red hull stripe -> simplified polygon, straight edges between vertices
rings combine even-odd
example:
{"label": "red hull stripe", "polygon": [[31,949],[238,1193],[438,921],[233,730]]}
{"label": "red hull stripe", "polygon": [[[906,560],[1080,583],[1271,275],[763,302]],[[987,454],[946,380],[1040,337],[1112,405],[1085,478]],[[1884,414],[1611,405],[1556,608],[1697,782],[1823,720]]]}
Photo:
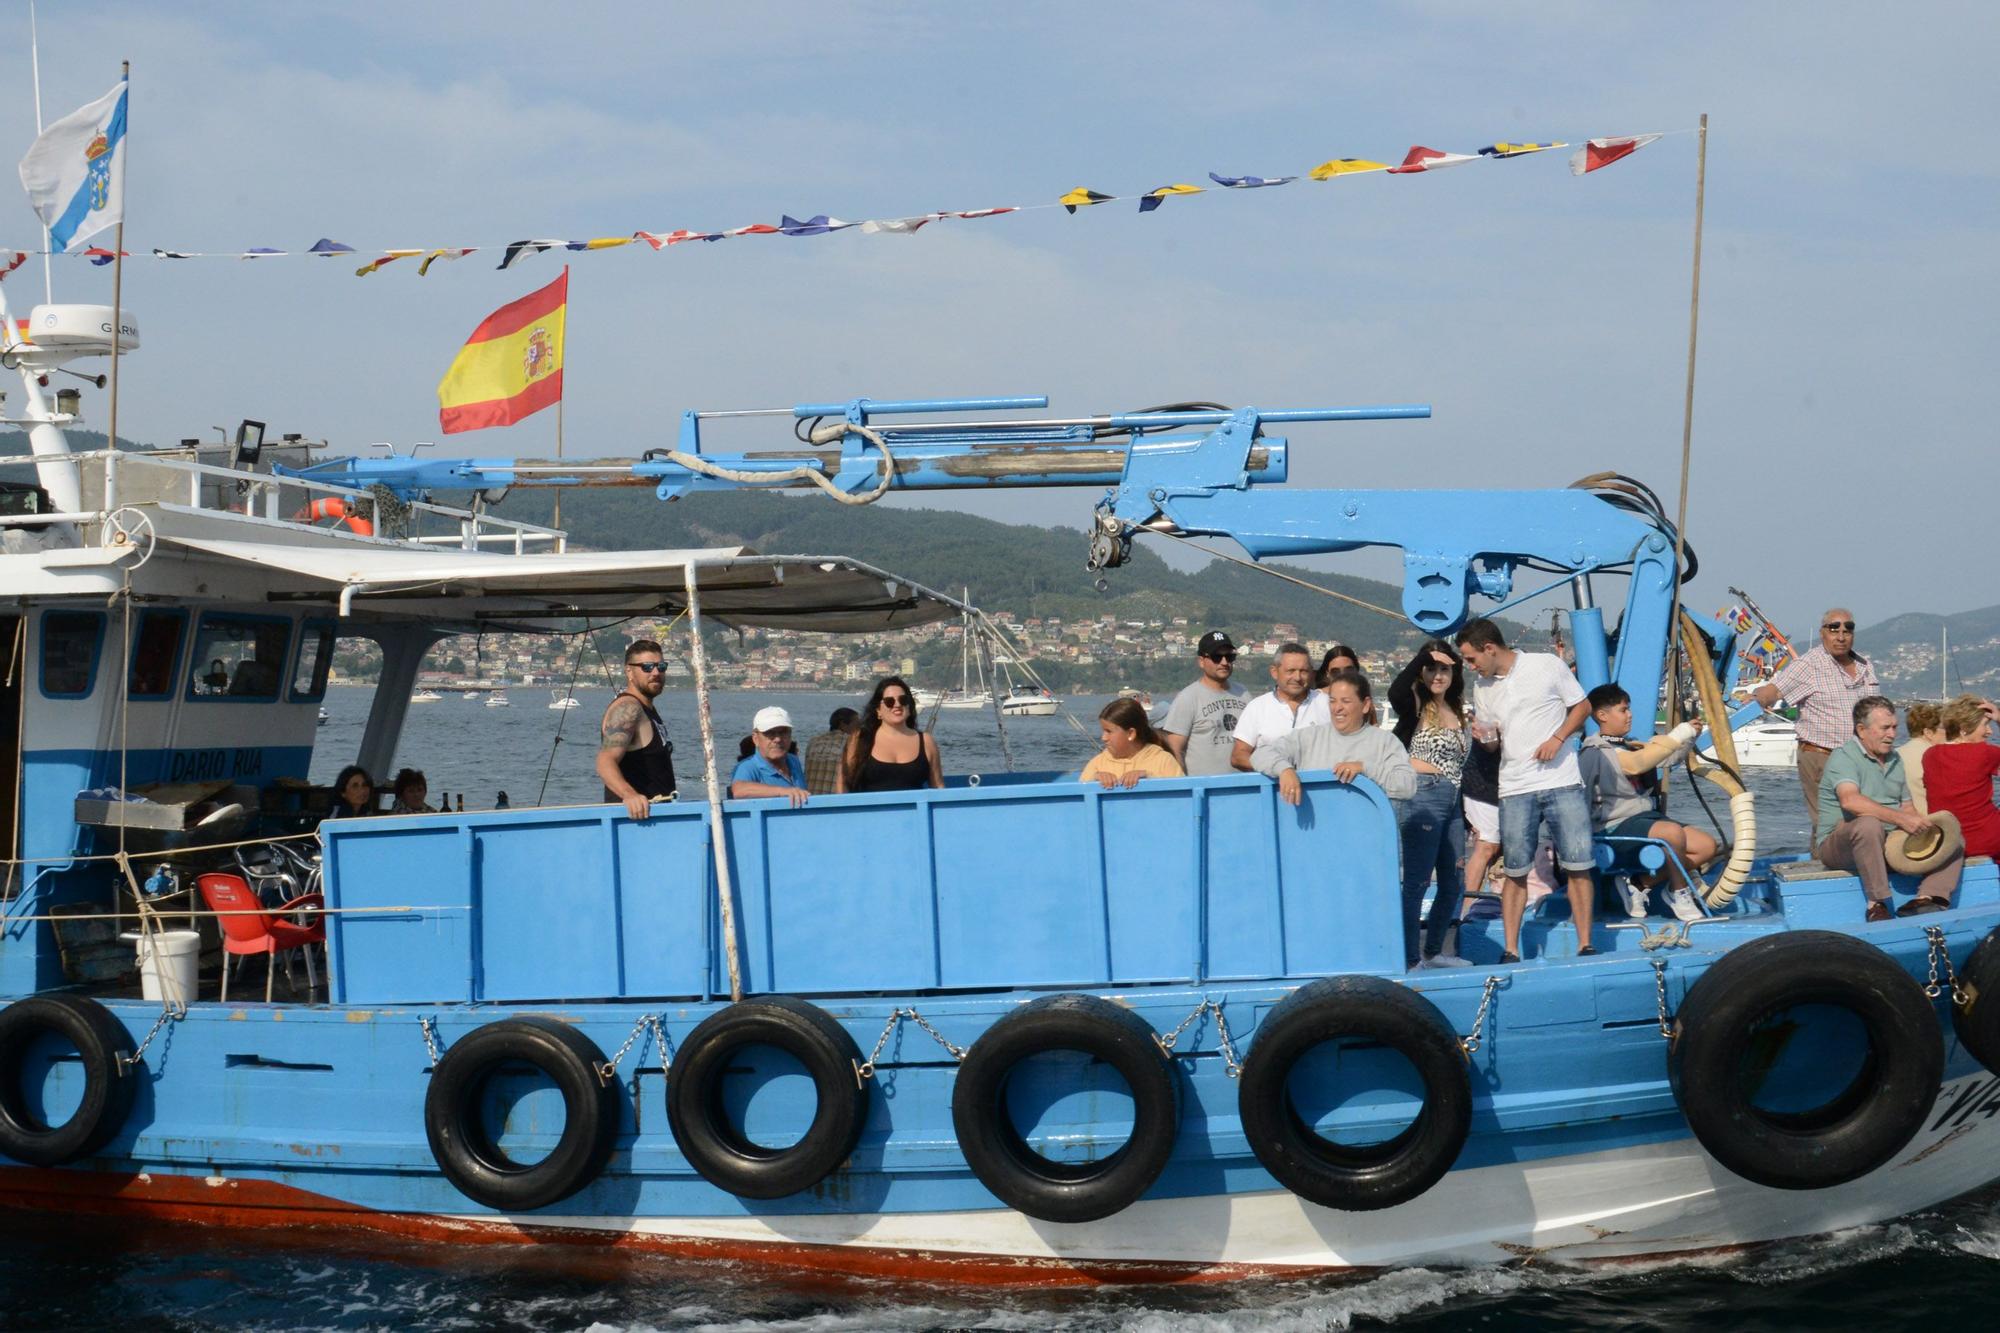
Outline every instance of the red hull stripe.
{"label": "red hull stripe", "polygon": [[1209,1283],[1252,1278],[1291,1277],[1339,1271],[1305,1266],[1125,1261],[1076,1261],[1053,1258],[721,1239],[558,1227],[524,1227],[503,1219],[458,1219],[374,1211],[295,1187],[248,1178],[207,1178],[171,1174],[0,1167],[0,1208],[60,1215],[90,1214],[248,1230],[268,1239],[276,1229],[323,1228],[459,1244],[564,1243],[586,1252],[623,1251],[665,1254],[688,1259],[745,1263],[809,1274],[942,1281],[971,1285],[1043,1288],[1142,1283]]}
{"label": "red hull stripe", "polygon": [[449,433],[512,424],[557,402],[562,396],[563,372],[558,369],[531,384],[522,392],[514,396],[440,408],[440,420],[443,431]]}
{"label": "red hull stripe", "polygon": [[536,320],[543,318],[563,305],[566,300],[567,272],[566,268],[564,273],[550,284],[496,310],[481,323],[467,340],[468,345],[512,335]]}

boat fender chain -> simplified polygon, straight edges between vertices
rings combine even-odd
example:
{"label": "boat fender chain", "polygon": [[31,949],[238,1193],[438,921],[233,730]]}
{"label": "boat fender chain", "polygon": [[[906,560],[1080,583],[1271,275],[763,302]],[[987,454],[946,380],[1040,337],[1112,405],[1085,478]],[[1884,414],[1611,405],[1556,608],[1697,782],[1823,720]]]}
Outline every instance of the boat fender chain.
{"label": "boat fender chain", "polygon": [[1650,961],[1654,971],[1660,1036],[1671,1042],[1675,1034],[1674,1022],[1669,1013],[1667,995],[1667,962],[1664,958],[1656,957]]}
{"label": "boat fender chain", "polygon": [[1216,1021],[1218,1050],[1224,1060],[1228,1078],[1240,1078],[1241,1064],[1222,1007],[1205,996],[1200,1003],[1170,1032],[1163,1036],[1154,1033],[1154,1040],[1163,1055],[1171,1060],[1175,1055],[1175,1048],[1182,1033],[1206,1013],[1213,1012]]}
{"label": "boat fender chain", "polygon": [[915,1009],[911,1008],[894,1008],[866,1061],[855,1066],[857,1088],[873,1077],[878,1073],[878,1059],[901,1021],[906,1018],[915,1023],[936,1042],[952,1055],[956,1062],[963,1062],[968,1052],[951,1042]]}
{"label": "boat fender chain", "polygon": [[642,1033],[649,1029],[653,1032],[661,1057],[663,1075],[671,1066],[671,1054],[667,1039],[657,1014],[647,1013],[641,1015],[624,1041],[607,1061],[598,1065],[596,1071],[601,1083],[608,1085],[615,1080],[619,1065]]}
{"label": "boat fender chain", "polygon": [[430,1069],[434,1071],[442,1059],[443,1053],[437,1039],[435,1021],[429,1016],[420,1016],[419,1020],[420,1030],[431,1061]]}
{"label": "boat fender chain", "polygon": [[873,489],[860,495],[851,495],[841,490],[818,467],[807,465],[779,472],[729,469],[699,456],[675,449],[650,450],[647,457],[665,460],[699,474],[726,481],[764,487],[776,486],[799,481],[810,481],[840,503],[851,505],[866,505],[878,500],[889,488],[895,476],[895,466],[887,444],[879,432],[858,423],[842,421],[815,426],[809,434],[808,443],[821,445],[837,442],[844,434],[851,432],[872,443],[882,454],[880,474]]}
{"label": "boat fender chain", "polygon": [[[1928,979],[1923,989],[1927,998],[1935,1000],[1949,987],[1953,1004],[1962,1009],[1970,1003],[1970,998],[1960,984],[1952,961],[1943,929],[1937,926],[1926,926],[1925,933],[1928,943]],[[1943,965],[1944,983],[1939,981],[1940,959]]]}
{"label": "boat fender chain", "polygon": [[166,1023],[184,1018],[185,1008],[178,1010],[170,1003],[163,1005],[162,1010],[145,1037],[131,1053],[118,1055],[118,1073],[122,1077],[139,1066],[146,1050]]}
{"label": "boat fender chain", "polygon": [[1499,975],[1489,974],[1485,980],[1480,999],[1469,1034],[1459,1040],[1460,1049],[1468,1059],[1481,1048],[1483,1027],[1489,1014],[1493,996],[1506,983]]}

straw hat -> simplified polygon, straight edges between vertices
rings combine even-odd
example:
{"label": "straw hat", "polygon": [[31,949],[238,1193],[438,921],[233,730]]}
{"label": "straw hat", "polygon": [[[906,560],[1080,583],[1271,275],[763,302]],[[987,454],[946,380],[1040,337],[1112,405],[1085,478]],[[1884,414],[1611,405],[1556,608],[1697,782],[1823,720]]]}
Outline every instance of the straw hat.
{"label": "straw hat", "polygon": [[1932,828],[1914,836],[1894,828],[1885,839],[1885,857],[1891,869],[1904,874],[1923,875],[1937,868],[1963,848],[1962,829],[1957,818],[1947,811],[1932,811],[1926,817]]}

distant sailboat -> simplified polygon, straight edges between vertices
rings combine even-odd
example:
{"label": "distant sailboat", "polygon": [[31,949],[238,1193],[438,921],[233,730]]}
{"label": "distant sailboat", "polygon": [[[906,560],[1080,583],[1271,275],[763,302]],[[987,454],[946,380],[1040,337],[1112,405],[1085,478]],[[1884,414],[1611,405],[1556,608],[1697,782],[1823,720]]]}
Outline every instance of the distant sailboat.
{"label": "distant sailboat", "polygon": [[[971,683],[973,666],[970,648],[972,640],[970,613],[962,604],[961,686],[955,691],[946,691],[940,696],[936,696],[932,706],[946,710],[977,710],[991,707],[994,701],[984,678],[983,664],[979,671],[979,689],[973,690]],[[962,602],[969,594],[968,590],[962,589]]]}

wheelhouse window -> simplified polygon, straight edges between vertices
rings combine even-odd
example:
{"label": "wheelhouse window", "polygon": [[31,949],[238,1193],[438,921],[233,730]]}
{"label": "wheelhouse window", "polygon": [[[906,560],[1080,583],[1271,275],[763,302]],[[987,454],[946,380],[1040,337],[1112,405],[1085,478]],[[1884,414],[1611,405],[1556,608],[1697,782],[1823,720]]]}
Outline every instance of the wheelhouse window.
{"label": "wheelhouse window", "polygon": [[195,699],[245,701],[276,701],[284,676],[292,624],[287,620],[209,612],[201,617],[193,642],[188,697]]}
{"label": "wheelhouse window", "polygon": [[325,695],[334,648],[334,628],[329,622],[309,622],[304,626],[289,693],[291,702],[319,702]]}
{"label": "wheelhouse window", "polygon": [[84,698],[92,692],[106,619],[101,613],[51,611],[44,614],[41,627],[41,688],[44,695],[54,698]]}
{"label": "wheelhouse window", "polygon": [[129,697],[136,700],[166,698],[172,694],[187,624],[186,614],[175,611],[148,610],[141,612],[138,618],[128,686]]}

